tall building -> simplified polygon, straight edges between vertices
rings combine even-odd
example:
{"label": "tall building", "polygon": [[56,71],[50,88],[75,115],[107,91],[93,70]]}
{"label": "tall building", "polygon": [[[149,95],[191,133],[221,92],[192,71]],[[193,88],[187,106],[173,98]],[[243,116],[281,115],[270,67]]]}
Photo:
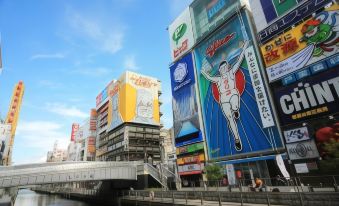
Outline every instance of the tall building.
{"label": "tall building", "polygon": [[159,140],[161,124],[160,119],[161,114],[159,97],[161,93],[161,82],[155,78],[132,72],[126,71],[119,79],[110,83],[96,98],[98,119],[97,126],[97,159],[104,161],[130,161],[141,160],[153,163],[160,162],[160,144]]}
{"label": "tall building", "polygon": [[338,1],[325,0],[321,1],[314,0],[304,1],[291,0],[282,2],[269,0],[265,1],[249,1],[252,10],[263,63],[263,68],[268,78],[268,85],[274,100],[288,156],[288,162],[295,172],[303,175],[330,174],[337,174],[339,163],[335,159],[339,156],[334,148],[338,147],[339,133],[339,55],[339,35],[338,31],[339,23]]}
{"label": "tall building", "polygon": [[67,157],[67,151],[63,149],[58,148],[58,141],[55,141],[53,148],[53,150],[52,151],[48,151],[47,156],[47,162],[59,162],[66,161]]}

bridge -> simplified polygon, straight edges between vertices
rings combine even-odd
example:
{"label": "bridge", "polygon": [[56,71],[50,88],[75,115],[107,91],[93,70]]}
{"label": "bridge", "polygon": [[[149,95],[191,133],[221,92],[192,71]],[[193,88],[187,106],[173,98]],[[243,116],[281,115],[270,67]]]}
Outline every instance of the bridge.
{"label": "bridge", "polygon": [[31,164],[14,166],[0,167],[0,188],[21,187],[32,185],[38,185],[62,183],[66,183],[88,181],[119,180],[137,180],[137,176],[140,175],[149,174],[163,186],[167,186],[167,180],[169,176],[174,177],[174,174],[165,169],[160,172],[151,165],[140,162],[85,162],[71,162],[49,163]]}

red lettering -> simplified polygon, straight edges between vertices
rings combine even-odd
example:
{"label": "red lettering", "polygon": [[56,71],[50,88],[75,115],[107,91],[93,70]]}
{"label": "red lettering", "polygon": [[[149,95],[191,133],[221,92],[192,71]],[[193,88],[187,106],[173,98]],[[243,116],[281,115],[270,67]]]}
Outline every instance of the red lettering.
{"label": "red lettering", "polygon": [[206,55],[209,55],[207,56],[212,57],[219,48],[226,44],[235,36],[235,32],[231,33],[233,34],[226,35],[224,38],[214,41],[206,50]]}

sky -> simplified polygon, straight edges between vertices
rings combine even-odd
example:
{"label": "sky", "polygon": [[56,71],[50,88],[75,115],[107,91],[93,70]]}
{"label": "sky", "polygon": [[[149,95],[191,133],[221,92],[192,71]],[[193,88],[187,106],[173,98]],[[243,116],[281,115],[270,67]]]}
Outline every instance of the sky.
{"label": "sky", "polygon": [[95,98],[112,79],[117,79],[126,69],[158,78],[162,81],[162,103],[161,110],[164,114],[162,120],[166,129],[172,126],[172,117],[170,79],[168,65],[171,63],[168,32],[166,28],[193,0],[102,0],[96,1],[84,0],[60,0],[56,1],[33,0],[29,1],[9,0],[0,0],[0,24],[3,70],[0,76],[0,115],[3,120],[6,116],[14,86],[18,81],[23,80],[25,87],[25,91],[15,138],[13,154],[13,164],[21,164],[41,162],[46,161],[47,151],[51,150],[56,139],[61,148],[66,148],[69,142],[71,133],[71,123],[76,122],[82,123],[89,115],[90,109],[95,107]]}

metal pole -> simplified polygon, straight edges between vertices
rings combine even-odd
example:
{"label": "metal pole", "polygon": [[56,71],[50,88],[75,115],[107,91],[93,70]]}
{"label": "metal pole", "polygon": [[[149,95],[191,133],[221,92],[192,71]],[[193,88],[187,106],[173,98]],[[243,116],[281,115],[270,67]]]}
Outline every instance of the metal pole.
{"label": "metal pole", "polygon": [[188,203],[187,196],[187,192],[185,192],[185,194],[186,206]]}
{"label": "metal pole", "polygon": [[203,192],[200,192],[201,196],[201,205],[204,205],[203,198]]}
{"label": "metal pole", "polygon": [[220,190],[218,193],[219,202],[219,206],[222,206],[221,199]]}
{"label": "metal pole", "polygon": [[174,192],[172,190],[172,202],[174,205]]}
{"label": "metal pole", "polygon": [[240,183],[240,189],[239,187],[240,191],[241,202],[241,206],[243,206],[243,200],[242,187],[241,180],[239,181]]}

